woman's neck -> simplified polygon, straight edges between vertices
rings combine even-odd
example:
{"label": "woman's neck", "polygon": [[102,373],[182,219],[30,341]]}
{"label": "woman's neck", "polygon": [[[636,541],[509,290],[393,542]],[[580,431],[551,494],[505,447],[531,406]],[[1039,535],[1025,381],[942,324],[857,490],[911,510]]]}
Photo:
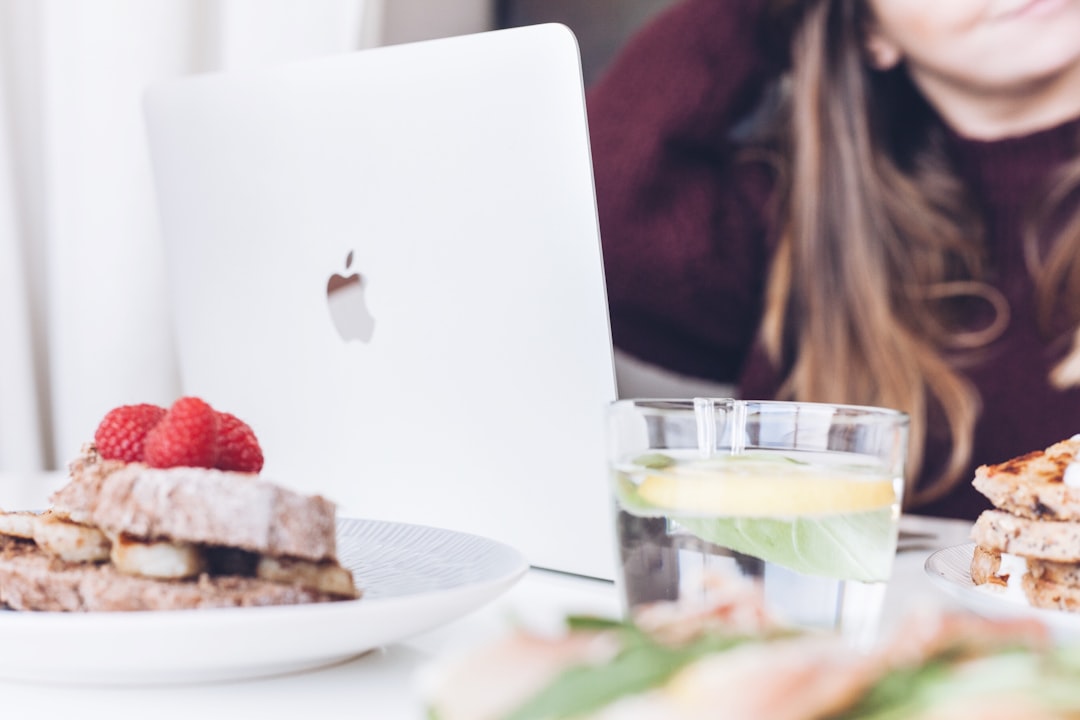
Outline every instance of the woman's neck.
{"label": "woman's neck", "polygon": [[960,135],[976,140],[996,140],[1001,138],[1025,135],[1055,126],[1080,116],[1080,62],[1063,72],[1009,91],[989,91],[979,88],[963,87],[943,81],[940,77],[912,74],[912,80],[945,121]]}

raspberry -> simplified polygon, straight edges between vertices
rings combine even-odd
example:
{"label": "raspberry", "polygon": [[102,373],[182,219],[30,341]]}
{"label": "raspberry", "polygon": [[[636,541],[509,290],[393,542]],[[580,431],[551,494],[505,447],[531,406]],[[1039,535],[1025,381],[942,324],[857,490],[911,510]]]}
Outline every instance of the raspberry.
{"label": "raspberry", "polygon": [[217,437],[218,425],[217,413],[204,401],[194,396],[177,399],[161,420],[147,435],[145,443],[145,460],[151,467],[164,468],[183,466],[212,468],[216,464],[218,449]]}
{"label": "raspberry", "polygon": [[144,458],[144,444],[147,434],[162,418],[167,412],[164,408],[151,404],[123,405],[109,411],[102,420],[94,434],[94,441],[101,458],[131,462],[142,462]]}
{"label": "raspberry", "polygon": [[252,429],[245,423],[229,413],[218,412],[218,456],[216,467],[220,470],[256,473],[262,469],[263,463],[262,450]]}

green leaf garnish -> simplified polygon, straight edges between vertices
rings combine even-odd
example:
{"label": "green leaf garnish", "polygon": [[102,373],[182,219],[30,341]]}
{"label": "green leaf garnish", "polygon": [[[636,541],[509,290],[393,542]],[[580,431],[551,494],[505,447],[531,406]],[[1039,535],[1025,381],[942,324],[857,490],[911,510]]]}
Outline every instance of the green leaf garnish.
{"label": "green leaf garnish", "polygon": [[635,625],[627,621],[594,616],[571,615],[566,618],[566,622],[567,628],[571,631],[622,631],[631,630],[635,632],[639,632]]}
{"label": "green leaf garnish", "polygon": [[673,521],[697,537],[726,548],[809,575],[866,582],[883,582],[889,580],[894,556],[896,525],[890,506],[867,511],[821,516],[800,516],[789,518],[765,518],[731,517],[727,518],[673,517]]}
{"label": "green leaf garnish", "polygon": [[830,717],[829,720],[897,720],[914,716],[918,710],[926,708],[929,700],[926,696],[929,689],[948,678],[949,669],[946,663],[939,661],[933,661],[920,666],[896,669],[880,679],[854,707],[840,714]]}
{"label": "green leaf garnish", "polygon": [[599,709],[623,696],[642,692],[662,685],[682,668],[706,655],[727,650],[748,641],[743,637],[706,636],[684,647],[671,647],[659,644],[640,632],[635,642],[629,643],[609,664],[577,666],[565,670],[549,685],[508,716],[504,720],[564,720],[581,716]]}
{"label": "green leaf garnish", "polygon": [[1076,681],[1078,668],[1075,663],[1075,649],[1058,650],[1048,655],[1042,655],[1023,648],[1002,648],[992,655],[972,660],[958,661],[943,654],[918,667],[894,670],[879,680],[853,708],[832,716],[828,720],[899,720],[920,715],[922,711],[946,703],[958,708],[969,702],[993,702],[994,698],[1016,697],[1027,698],[1034,712],[1036,708],[1066,712],[1071,717],[1080,711],[1080,685]]}
{"label": "green leaf garnish", "polygon": [[675,459],[667,455],[660,453],[649,453],[637,457],[633,459],[632,463],[636,465],[650,469],[663,469],[671,466],[676,463]]}

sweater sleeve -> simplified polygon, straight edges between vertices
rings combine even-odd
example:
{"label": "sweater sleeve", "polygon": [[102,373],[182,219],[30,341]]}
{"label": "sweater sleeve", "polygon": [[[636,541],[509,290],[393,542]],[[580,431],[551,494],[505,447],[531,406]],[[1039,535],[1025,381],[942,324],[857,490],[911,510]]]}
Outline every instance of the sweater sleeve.
{"label": "sweater sleeve", "polygon": [[768,62],[758,48],[763,0],[684,0],[658,17],[629,43],[587,97],[594,170],[612,330],[615,346],[646,361],[683,374],[729,382],[737,379],[758,328],[767,260],[765,212],[772,187],[771,175],[762,164],[736,162],[731,134],[734,126],[756,106],[770,77]]}

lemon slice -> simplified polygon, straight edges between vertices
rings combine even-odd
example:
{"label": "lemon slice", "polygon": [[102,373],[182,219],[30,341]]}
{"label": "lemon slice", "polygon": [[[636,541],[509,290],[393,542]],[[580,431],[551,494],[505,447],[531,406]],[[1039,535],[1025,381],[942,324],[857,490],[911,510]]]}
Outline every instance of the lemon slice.
{"label": "lemon slice", "polygon": [[892,480],[878,477],[862,478],[816,472],[789,472],[782,474],[758,472],[745,474],[693,471],[676,471],[648,474],[637,488],[637,495],[651,506],[697,515],[762,517],[767,516],[793,516],[827,514],[872,510],[892,505],[897,499]]}

